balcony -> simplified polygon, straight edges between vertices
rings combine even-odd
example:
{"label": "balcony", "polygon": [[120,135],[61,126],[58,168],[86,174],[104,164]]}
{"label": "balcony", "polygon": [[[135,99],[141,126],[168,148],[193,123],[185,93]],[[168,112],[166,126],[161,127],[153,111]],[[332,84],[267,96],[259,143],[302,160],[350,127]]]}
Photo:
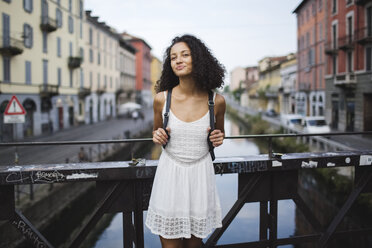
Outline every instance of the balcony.
{"label": "balcony", "polygon": [[75,69],[80,67],[82,62],[82,58],[80,57],[74,57],[70,56],[68,59],[68,67],[71,69]]}
{"label": "balcony", "polygon": [[41,98],[50,98],[54,96],[59,95],[59,86],[55,85],[50,85],[44,84],[39,86],[39,93]]}
{"label": "balcony", "polygon": [[339,38],[338,41],[339,49],[346,51],[348,50],[352,50],[354,47],[354,36],[352,35],[346,35],[346,36]]}
{"label": "balcony", "polygon": [[306,82],[300,82],[298,85],[298,89],[299,91],[308,92],[311,90],[311,86],[310,83]]}
{"label": "balcony", "polygon": [[91,94],[91,89],[89,88],[80,87],[78,90],[78,97],[81,99],[83,99],[87,96]]}
{"label": "balcony", "polygon": [[354,87],[356,84],[356,78],[354,73],[346,73],[348,74],[340,75],[336,75],[334,78],[334,84],[335,86],[344,87]]}
{"label": "balcony", "polygon": [[101,95],[105,93],[106,91],[106,89],[104,88],[99,88],[96,90],[96,94],[99,95]]}
{"label": "balcony", "polygon": [[40,26],[41,30],[47,32],[51,32],[56,31],[58,27],[57,22],[56,20],[51,18],[48,16],[42,16],[41,18],[41,22]]}
{"label": "balcony", "polygon": [[369,0],[356,0],[355,3],[357,5],[363,6],[367,3],[371,1]]}
{"label": "balcony", "polygon": [[338,53],[338,44],[335,42],[329,42],[325,44],[325,53],[329,55],[334,55]]}
{"label": "balcony", "polygon": [[357,30],[356,29],[355,36],[356,41],[362,45],[372,44],[372,26],[368,26]]}
{"label": "balcony", "polygon": [[1,36],[0,39],[3,41],[1,46],[0,47],[0,54],[2,54],[4,56],[13,56],[21,54],[23,51],[23,42],[22,40],[18,40],[14,38]]}

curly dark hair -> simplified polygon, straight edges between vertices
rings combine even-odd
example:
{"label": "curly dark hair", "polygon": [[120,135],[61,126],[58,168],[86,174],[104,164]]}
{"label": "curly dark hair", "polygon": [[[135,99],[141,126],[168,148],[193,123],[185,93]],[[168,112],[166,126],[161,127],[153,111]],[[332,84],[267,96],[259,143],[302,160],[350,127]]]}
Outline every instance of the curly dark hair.
{"label": "curly dark hair", "polygon": [[196,83],[201,89],[206,90],[212,90],[223,86],[223,81],[225,74],[225,69],[223,65],[214,57],[210,51],[202,41],[194,36],[187,34],[180,37],[175,37],[172,41],[171,45],[166,49],[164,56],[164,61],[162,73],[159,81],[156,82],[155,88],[156,92],[159,92],[171,89],[172,88],[179,84],[179,78],[174,73],[171,67],[171,63],[170,54],[171,48],[177,43],[181,42],[185,42],[190,49],[191,53],[192,63],[192,76]]}

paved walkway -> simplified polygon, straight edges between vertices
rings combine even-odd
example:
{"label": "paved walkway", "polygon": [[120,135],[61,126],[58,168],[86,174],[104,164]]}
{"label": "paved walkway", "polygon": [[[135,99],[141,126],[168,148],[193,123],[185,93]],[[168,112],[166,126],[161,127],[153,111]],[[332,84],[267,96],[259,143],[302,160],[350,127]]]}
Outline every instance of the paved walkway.
{"label": "paved walkway", "polygon": [[[136,120],[125,118],[117,119],[113,119],[92,124],[78,126],[56,132],[51,135],[45,135],[37,137],[28,138],[22,141],[38,142],[55,141],[75,141],[80,140],[84,141],[95,140],[100,140],[123,139],[126,131],[130,131],[131,135],[133,135],[152,126],[153,114],[152,108],[144,109],[144,120],[139,119],[135,121]],[[67,159],[71,162],[78,162],[77,155],[80,149],[80,145],[66,145],[62,146],[24,146],[18,147],[19,164],[30,164],[65,163]],[[0,165],[13,165],[15,158],[15,147],[0,147]],[[89,147],[94,148],[91,149],[93,157],[96,156],[99,149],[103,150],[108,146],[104,144],[98,149],[98,145],[84,146],[86,153],[89,153]]]}

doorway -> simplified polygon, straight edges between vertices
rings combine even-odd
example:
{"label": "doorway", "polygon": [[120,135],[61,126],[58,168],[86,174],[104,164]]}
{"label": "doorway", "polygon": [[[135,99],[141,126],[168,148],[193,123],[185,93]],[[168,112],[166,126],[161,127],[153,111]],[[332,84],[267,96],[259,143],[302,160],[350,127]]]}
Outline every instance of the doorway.
{"label": "doorway", "polygon": [[364,111],[363,115],[364,125],[364,131],[372,131],[372,94],[365,94],[364,97],[364,103],[363,107]]}
{"label": "doorway", "polygon": [[335,100],[333,100],[332,103],[332,120],[331,125],[332,129],[333,129],[337,130],[338,128],[339,116],[339,104],[338,104],[339,102]]}

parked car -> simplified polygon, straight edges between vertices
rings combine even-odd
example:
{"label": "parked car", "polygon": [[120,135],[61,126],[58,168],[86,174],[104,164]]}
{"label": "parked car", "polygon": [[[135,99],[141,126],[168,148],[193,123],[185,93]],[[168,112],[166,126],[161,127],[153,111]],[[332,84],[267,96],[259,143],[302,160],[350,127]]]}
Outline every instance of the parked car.
{"label": "parked car", "polygon": [[322,116],[308,116],[303,119],[303,132],[306,133],[328,133],[331,131],[329,125],[327,125],[325,118]]}
{"label": "parked car", "polygon": [[266,111],[265,114],[266,116],[271,117],[276,117],[278,114],[277,113],[274,109],[270,109]]}
{"label": "parked car", "polygon": [[285,115],[281,115],[281,122],[283,126],[293,129],[297,129],[301,128],[301,125],[303,120],[303,116],[296,114],[283,114]]}

